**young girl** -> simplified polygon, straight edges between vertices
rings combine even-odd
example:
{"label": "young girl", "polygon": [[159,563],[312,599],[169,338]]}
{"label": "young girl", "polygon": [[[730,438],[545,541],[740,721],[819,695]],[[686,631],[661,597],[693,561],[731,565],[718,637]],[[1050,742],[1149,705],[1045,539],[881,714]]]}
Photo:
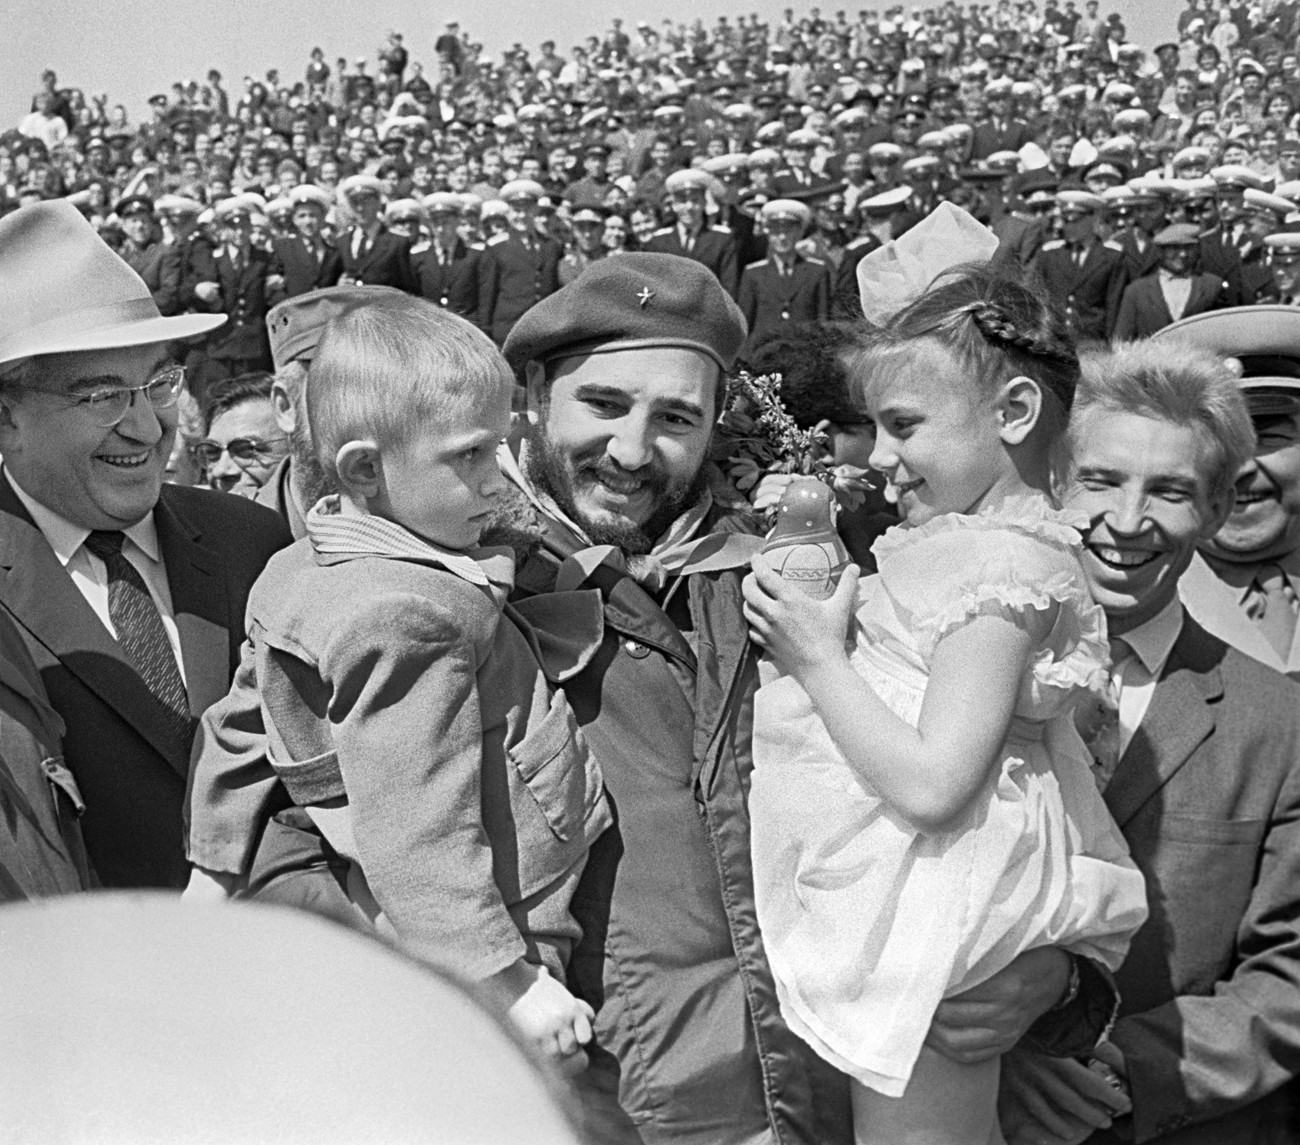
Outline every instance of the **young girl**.
{"label": "young girl", "polygon": [[[867,340],[851,365],[877,436],[870,463],[884,475],[904,522],[875,543],[879,574],[860,583],[851,569],[830,601],[814,602],[757,561],[744,590],[753,639],[768,651],[755,709],[752,843],[759,919],[785,1018],[822,1056],[853,1078],[855,1127],[859,1142],[983,1145],[1000,1141],[995,1105],[999,1062],[958,1065],[922,1045],[939,1001],[981,983],[1031,947],[1057,945],[1117,967],[1145,913],[1143,883],[1101,801],[1071,718],[1072,703],[1108,659],[1104,616],[1090,598],[1078,559],[1079,534],[1047,497],[1054,455],[1080,368],[1061,321],[1029,288],[980,268],[958,268]],[[855,616],[850,649],[843,636]]]}

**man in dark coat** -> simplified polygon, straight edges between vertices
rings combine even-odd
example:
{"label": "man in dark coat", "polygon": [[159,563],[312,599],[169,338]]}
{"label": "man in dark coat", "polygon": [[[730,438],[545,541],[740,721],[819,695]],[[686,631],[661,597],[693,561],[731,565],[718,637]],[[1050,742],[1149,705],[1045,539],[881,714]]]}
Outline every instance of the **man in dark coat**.
{"label": "man in dark coat", "polygon": [[671,254],[692,259],[712,271],[729,294],[735,295],[738,283],[738,257],[735,237],[728,228],[705,226],[705,197],[710,177],[699,169],[685,169],[672,172],[665,183],[676,219],[675,225],[657,230],[646,243],[644,248],[647,252]]}
{"label": "man in dark coat", "polygon": [[152,201],[144,195],[133,195],[118,202],[114,209],[126,238],[118,253],[146,283],[161,314],[167,316],[179,313],[181,308],[182,265],[179,250],[160,241]]}
{"label": "man in dark coat", "polygon": [[338,236],[337,249],[342,265],[341,275],[336,281],[349,285],[359,284],[388,286],[413,292],[414,282],[409,259],[409,240],[385,230],[380,213],[381,183],[370,175],[353,175],[343,181],[339,191],[357,217],[357,224],[343,232]]}
{"label": "man in dark coat", "polygon": [[310,290],[334,285],[342,274],[343,263],[336,246],[323,236],[322,229],[326,213],[332,204],[330,195],[313,185],[301,185],[290,191],[288,197],[292,205],[293,234],[274,239],[270,272],[282,279],[281,291],[284,297],[295,297]]}
{"label": "man in dark coat", "polygon": [[538,204],[544,189],[534,181],[521,179],[504,184],[500,195],[508,208],[509,230],[488,240],[480,263],[478,322],[498,344],[502,344],[513,326],[527,310],[559,288],[558,269],[563,249],[554,240],[540,236],[536,227]]}
{"label": "man in dark coat", "polygon": [[1104,207],[1104,199],[1087,191],[1063,190],[1056,197],[1063,227],[1063,238],[1047,241],[1042,245],[1035,266],[1056,304],[1062,307],[1075,334],[1080,340],[1097,342],[1108,341],[1113,333],[1125,280],[1122,255],[1115,245],[1101,242],[1096,232],[1099,215]]}
{"label": "man in dark coat", "polygon": [[1124,290],[1114,333],[1116,340],[1126,341],[1149,337],[1175,321],[1225,305],[1227,285],[1218,275],[1200,272],[1198,267],[1201,244],[1196,228],[1189,224],[1173,224],[1160,232],[1153,241],[1159,262],[1156,271],[1128,285]]}
{"label": "man in dark coat", "polygon": [[65,725],[62,754],[86,808],[80,824],[95,873],[104,886],[182,887],[186,876],[181,815],[195,719],[229,687],[243,639],[246,594],[270,555],[290,540],[277,516],[241,498],[162,483],[177,426],[176,400],[184,378],[168,355],[168,343],[208,331],[225,319],[210,314],[160,318],[144,283],[99,238],[71,204],[43,203],[18,210],[0,224],[0,440],[0,590],[39,671],[51,704]]}
{"label": "man in dark coat", "polygon": [[811,210],[799,201],[776,199],[765,204],[760,213],[760,219],[768,236],[768,257],[747,265],[741,275],[738,302],[750,331],[743,352],[748,355],[763,338],[786,329],[789,324],[822,320],[829,316],[832,290],[829,268],[825,262],[797,254],[796,244],[811,220]]}
{"label": "man in dark coat", "polygon": [[413,246],[411,257],[413,273],[419,294],[479,326],[479,300],[480,264],[485,247],[479,243],[467,244],[457,231],[461,222],[461,200],[453,192],[438,192],[427,197],[425,205],[432,240]]}

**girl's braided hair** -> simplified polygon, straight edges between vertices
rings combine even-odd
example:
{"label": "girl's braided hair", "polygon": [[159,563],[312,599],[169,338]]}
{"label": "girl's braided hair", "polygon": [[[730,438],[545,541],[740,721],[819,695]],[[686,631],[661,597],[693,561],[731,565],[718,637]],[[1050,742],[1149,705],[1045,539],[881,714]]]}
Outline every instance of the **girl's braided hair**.
{"label": "girl's braided hair", "polygon": [[1063,434],[1080,376],[1079,356],[1063,315],[1053,304],[1044,285],[1012,265],[965,264],[946,272],[884,327],[872,330],[863,338],[852,366],[857,378],[866,379],[872,370],[889,368],[891,359],[925,339],[939,343],[958,359],[971,383],[991,393],[1014,376],[1026,376],[1037,382],[1045,395],[1041,422],[1054,438]]}

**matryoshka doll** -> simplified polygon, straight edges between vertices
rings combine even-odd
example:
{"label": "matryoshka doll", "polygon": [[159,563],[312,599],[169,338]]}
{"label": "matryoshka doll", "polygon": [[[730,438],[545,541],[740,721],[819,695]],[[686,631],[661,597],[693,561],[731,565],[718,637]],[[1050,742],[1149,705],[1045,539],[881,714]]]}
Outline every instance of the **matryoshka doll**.
{"label": "matryoshka doll", "polygon": [[795,585],[814,599],[825,599],[833,594],[843,571],[850,562],[849,555],[835,528],[835,503],[832,488],[813,476],[795,476],[778,503],[776,524],[765,541],[762,551],[784,580]]}

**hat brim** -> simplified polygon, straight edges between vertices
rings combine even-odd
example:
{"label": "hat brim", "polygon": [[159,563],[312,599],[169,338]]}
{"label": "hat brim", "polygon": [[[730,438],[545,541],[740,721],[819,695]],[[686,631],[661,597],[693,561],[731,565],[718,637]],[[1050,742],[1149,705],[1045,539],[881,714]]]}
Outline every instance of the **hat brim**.
{"label": "hat brim", "polygon": [[226,314],[212,315],[186,315],[151,318],[102,328],[61,333],[56,330],[43,330],[36,334],[22,334],[0,344],[0,367],[31,358],[53,354],[115,349],[189,339],[215,330],[227,321]]}

